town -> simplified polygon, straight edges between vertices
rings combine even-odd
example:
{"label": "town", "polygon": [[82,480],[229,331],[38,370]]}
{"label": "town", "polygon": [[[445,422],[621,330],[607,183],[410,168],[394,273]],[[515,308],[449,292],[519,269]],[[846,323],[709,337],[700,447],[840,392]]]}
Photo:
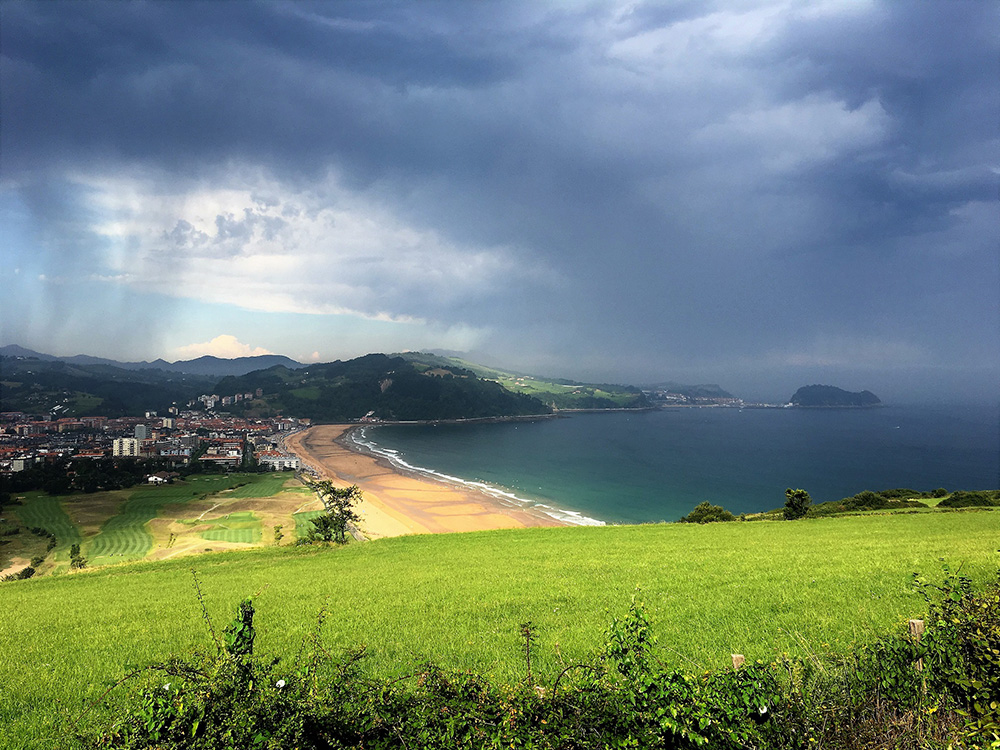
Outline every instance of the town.
{"label": "town", "polygon": [[[215,466],[222,470],[257,467],[262,470],[299,470],[299,459],[285,451],[283,438],[294,431],[309,426],[310,420],[285,417],[251,419],[235,416],[215,408],[262,396],[259,392],[227,395],[203,395],[181,407],[173,404],[164,415],[148,410],[143,417],[110,418],[102,416],[58,417],[58,409],[44,416],[17,411],[0,412],[0,474],[10,475],[42,464],[65,460],[122,458],[152,461],[158,467],[184,467],[198,461],[203,468]],[[151,472],[147,480],[151,483],[166,481],[170,471]]]}

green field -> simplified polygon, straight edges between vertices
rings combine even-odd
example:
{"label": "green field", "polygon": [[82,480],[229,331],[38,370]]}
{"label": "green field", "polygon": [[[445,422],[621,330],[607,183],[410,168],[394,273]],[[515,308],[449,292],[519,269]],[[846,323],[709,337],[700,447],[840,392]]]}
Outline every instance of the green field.
{"label": "green field", "polygon": [[[128,491],[128,498],[118,512],[103,524],[98,535],[84,545],[83,552],[90,564],[95,566],[141,559],[153,549],[153,538],[147,527],[147,523],[158,516],[164,506],[184,503],[200,496],[226,490],[248,481],[247,475],[204,475],[189,483],[176,483],[172,485],[138,486]],[[257,483],[267,483],[268,475],[257,475],[263,478],[258,482],[256,475],[245,488],[252,492]],[[240,495],[259,497],[274,494],[269,492],[263,495]]]}
{"label": "green field", "polygon": [[179,496],[173,493],[169,500],[164,493],[160,493],[160,486],[133,491],[118,514],[108,519],[102,526],[98,535],[85,545],[84,552],[92,566],[139,559],[144,556],[152,549],[153,539],[146,527],[146,523],[156,517],[160,508],[168,502],[178,502],[191,499],[191,495]]}
{"label": "green field", "polygon": [[15,511],[24,526],[29,528],[39,527],[56,536],[57,545],[53,552],[56,557],[65,557],[68,561],[68,551],[71,545],[81,541],[79,530],[72,522],[60,503],[58,498],[36,493],[30,493]]}
{"label": "green field", "polygon": [[300,539],[305,538],[312,529],[311,521],[324,513],[326,511],[320,510],[298,512],[293,515],[295,522],[295,531],[296,537]]}
{"label": "green field", "polygon": [[0,663],[5,687],[0,693],[0,727],[7,726],[0,748],[52,747],[60,717],[72,716],[124,673],[126,662],[142,664],[209,645],[189,570],[195,564],[217,629],[224,626],[239,599],[256,593],[259,652],[292,656],[326,604],[325,643],[333,649],[368,644],[370,666],[384,674],[405,673],[425,656],[451,667],[474,668],[507,680],[523,676],[517,625],[531,619],[538,627],[539,644],[535,668],[549,674],[597,649],[611,616],[621,614],[639,586],[668,664],[695,669],[724,667],[733,651],[765,660],[781,652],[840,651],[924,613],[924,604],[909,587],[913,571],[940,581],[942,557],[982,583],[1000,569],[1000,511],[862,516],[782,522],[535,529],[405,537],[333,548],[299,547],[267,548],[97,570],[64,577],[34,579],[0,586]]}
{"label": "green field", "polygon": [[583,384],[564,384],[543,380],[528,376],[503,376],[496,379],[499,383],[512,392],[524,394],[538,398],[544,403],[563,409],[588,408],[591,402],[586,399],[597,399],[610,402],[603,404],[600,408],[635,406],[637,394],[623,389],[616,389],[610,386],[599,386]]}
{"label": "green field", "polygon": [[[283,472],[274,472],[263,474],[253,475],[253,481],[247,482],[233,488],[231,494],[227,493],[229,497],[244,498],[259,498],[270,497],[279,493],[284,489],[284,485],[294,478],[294,474]],[[308,488],[297,487],[305,493],[313,493]]]}
{"label": "green field", "polygon": [[[69,549],[72,544],[81,543],[88,566],[93,567],[142,559],[153,550],[154,540],[149,528],[149,521],[163,516],[165,508],[181,508],[192,500],[207,500],[227,503],[235,500],[269,498],[284,492],[311,495],[313,491],[301,486],[284,487],[290,482],[295,484],[293,474],[279,473],[199,475],[172,484],[152,486],[140,485],[121,491],[51,497],[40,492],[26,493],[12,512],[25,528],[40,527],[56,535],[58,544],[49,560],[61,564],[45,568],[43,572],[63,572],[69,561]],[[205,540],[258,544],[262,535],[260,518],[252,517],[212,529],[203,535]],[[67,512],[80,506],[86,507],[94,524],[85,535]],[[191,525],[195,520],[178,517],[180,524]],[[218,519],[207,523],[225,524]]]}
{"label": "green field", "polygon": [[259,543],[262,535],[261,522],[252,512],[238,512],[228,514],[224,517],[201,522],[211,524],[214,528],[200,533],[201,537],[210,541],[222,541],[249,544]]}

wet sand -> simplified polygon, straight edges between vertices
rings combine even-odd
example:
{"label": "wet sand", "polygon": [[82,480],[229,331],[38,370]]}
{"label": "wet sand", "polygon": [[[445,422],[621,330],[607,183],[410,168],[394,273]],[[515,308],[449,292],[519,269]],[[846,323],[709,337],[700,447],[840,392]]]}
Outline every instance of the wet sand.
{"label": "wet sand", "polygon": [[359,485],[364,499],[357,509],[362,518],[361,530],[370,539],[408,534],[437,533],[563,525],[555,519],[504,504],[489,495],[425,478],[402,473],[386,462],[350,449],[336,442],[352,425],[319,425],[285,438],[285,447],[323,477],[341,485]]}

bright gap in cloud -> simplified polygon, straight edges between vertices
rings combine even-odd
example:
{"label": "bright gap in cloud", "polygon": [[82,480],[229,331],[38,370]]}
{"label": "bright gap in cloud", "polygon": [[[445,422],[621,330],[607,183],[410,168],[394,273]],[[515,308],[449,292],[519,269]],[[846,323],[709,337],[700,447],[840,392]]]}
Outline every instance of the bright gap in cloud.
{"label": "bright gap in cloud", "polygon": [[236,336],[228,334],[222,334],[206,342],[196,343],[178,347],[175,351],[180,360],[192,359],[203,356],[212,356],[227,359],[268,355],[275,353],[265,348],[251,346],[238,340]]}
{"label": "bright gap in cloud", "polygon": [[252,169],[221,176],[213,186],[186,190],[145,178],[77,178],[88,187],[93,205],[103,220],[92,229],[107,240],[105,279],[143,291],[260,311],[353,316],[372,320],[403,323],[462,323],[460,310],[500,296],[505,288],[546,277],[511,248],[462,246],[447,240],[434,229],[409,225],[374,196],[356,193],[340,186],[335,177],[307,190],[272,180]]}

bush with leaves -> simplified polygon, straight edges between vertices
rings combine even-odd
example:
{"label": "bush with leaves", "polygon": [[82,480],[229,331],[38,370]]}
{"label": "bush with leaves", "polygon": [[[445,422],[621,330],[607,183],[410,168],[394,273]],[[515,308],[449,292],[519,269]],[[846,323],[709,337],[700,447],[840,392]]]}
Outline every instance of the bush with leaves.
{"label": "bush with leaves", "polygon": [[16,573],[9,574],[3,577],[3,582],[9,582],[19,580],[25,580],[34,576],[36,571],[35,568],[29,565]]}
{"label": "bush with leaves", "polygon": [[1000,506],[1000,490],[986,490],[984,491],[955,491],[951,496],[944,499],[939,503],[939,507],[946,508],[991,507],[996,507]]}
{"label": "bush with leaves", "polygon": [[77,542],[71,545],[70,556],[70,567],[73,569],[82,569],[86,567],[87,561],[82,555],[80,546]]}
{"label": "bush with leaves", "polygon": [[1000,575],[995,585],[984,592],[975,592],[970,577],[951,572],[946,566],[943,584],[936,586],[915,577],[916,587],[929,604],[928,620],[932,626],[916,648],[916,655],[924,662],[923,677],[931,693],[947,696],[956,702],[956,712],[968,719],[970,730],[985,736],[990,735],[1000,744]]}
{"label": "bush with leaves", "polygon": [[721,506],[711,505],[708,501],[704,501],[696,506],[689,514],[679,519],[680,523],[697,523],[701,524],[713,522],[728,522],[736,520],[736,516]]}
{"label": "bush with leaves", "polygon": [[788,488],[785,493],[786,501],[783,511],[784,520],[796,520],[806,516],[811,503],[811,499],[808,492],[802,489],[794,489]]}

